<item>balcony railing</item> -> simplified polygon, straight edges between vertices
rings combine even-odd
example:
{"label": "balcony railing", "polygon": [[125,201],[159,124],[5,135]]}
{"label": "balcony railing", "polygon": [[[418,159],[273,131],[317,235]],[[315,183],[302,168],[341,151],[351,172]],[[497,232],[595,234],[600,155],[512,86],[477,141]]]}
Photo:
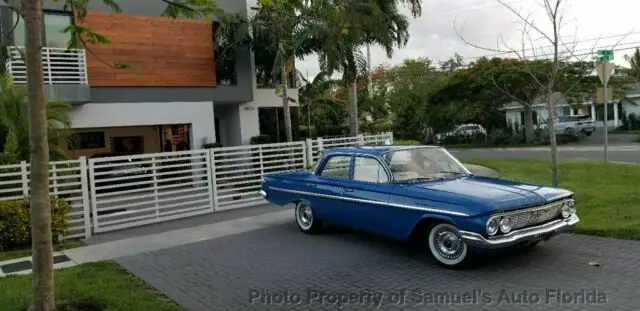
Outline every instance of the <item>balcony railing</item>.
{"label": "balcony railing", "polygon": [[[88,84],[87,77],[86,55],[84,49],[68,49],[62,48],[44,47],[42,50],[44,73],[44,80],[45,84]],[[12,75],[15,83],[26,83],[27,73],[24,57],[24,48],[12,46],[8,48],[9,56],[7,67],[8,72]]]}

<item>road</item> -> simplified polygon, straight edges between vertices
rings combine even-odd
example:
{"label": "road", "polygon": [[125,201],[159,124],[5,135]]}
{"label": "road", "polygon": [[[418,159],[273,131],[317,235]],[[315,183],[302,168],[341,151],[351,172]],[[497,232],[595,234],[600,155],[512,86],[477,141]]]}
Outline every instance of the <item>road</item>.
{"label": "road", "polygon": [[[472,158],[549,158],[549,151],[548,147],[532,147],[530,148],[491,148],[469,149],[451,149],[450,152],[457,157],[461,159]],[[580,158],[602,160],[604,159],[603,146],[592,145],[588,146],[583,145],[575,146],[563,146],[559,148],[559,158]],[[612,161],[632,163],[640,164],[640,143],[633,145],[612,145],[608,147],[608,160]]]}

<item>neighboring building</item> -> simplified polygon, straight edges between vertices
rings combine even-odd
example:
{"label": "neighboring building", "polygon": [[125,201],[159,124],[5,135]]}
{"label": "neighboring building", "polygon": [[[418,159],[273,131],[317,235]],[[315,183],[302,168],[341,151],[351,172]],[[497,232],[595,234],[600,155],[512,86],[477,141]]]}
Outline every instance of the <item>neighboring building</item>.
{"label": "neighboring building", "polygon": [[[622,125],[621,119],[626,115],[633,113],[640,117],[640,82],[627,96],[625,100],[616,100],[608,104],[607,111],[608,116],[607,121],[608,127],[615,128]],[[556,105],[556,116],[590,115],[593,121],[600,121],[596,123],[598,127],[604,127],[604,105],[591,102],[584,103],[581,105],[570,105],[565,102],[561,102]],[[511,103],[504,106],[507,122],[523,126],[524,114],[522,106],[516,103]],[[548,116],[548,111],[546,103],[534,104],[534,127],[545,122]]]}
{"label": "neighboring building", "polygon": [[[225,66],[224,71],[216,69],[214,61],[214,22],[202,20],[174,19],[159,16],[167,4],[162,1],[118,1],[124,13],[115,13],[100,1],[89,1],[89,12],[83,24],[111,40],[110,44],[92,44],[87,49],[71,50],[65,49],[71,35],[60,31],[73,22],[72,13],[62,11],[62,4],[46,0],[44,20],[44,47],[43,52],[46,90],[48,95],[70,102],[73,107],[70,114],[75,135],[71,153],[76,156],[107,152],[139,152],[150,153],[168,150],[198,149],[207,143],[219,142],[225,146],[248,144],[251,137],[261,134],[269,134],[273,140],[283,139],[278,130],[282,121],[282,99],[276,95],[272,84],[259,83],[255,69],[269,67],[255,63],[253,53],[246,49],[237,52],[231,66]],[[20,21],[10,39],[13,43],[7,67],[17,83],[25,83],[26,69],[15,47],[24,47],[24,23]],[[218,0],[218,6],[225,11],[246,14],[249,6],[242,0]],[[0,7],[0,25],[4,31],[13,27],[15,19],[10,9],[5,5]],[[296,103],[291,103],[294,123],[297,119],[297,89],[291,89],[288,94]],[[119,63],[130,65],[134,69],[117,69],[112,66]]]}

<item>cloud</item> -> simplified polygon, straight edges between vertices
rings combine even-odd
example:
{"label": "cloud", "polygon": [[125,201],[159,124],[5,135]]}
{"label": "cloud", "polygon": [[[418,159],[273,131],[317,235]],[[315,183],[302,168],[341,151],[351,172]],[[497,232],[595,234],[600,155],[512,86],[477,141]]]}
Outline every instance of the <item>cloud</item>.
{"label": "cloud", "polygon": [[[475,48],[464,43],[456,34],[454,22],[467,40],[479,45],[496,49],[502,37],[511,46],[516,48],[521,46],[522,26],[516,23],[517,19],[514,14],[502,6],[495,0],[469,0],[449,1],[445,0],[429,1],[423,0],[423,15],[415,19],[411,18],[410,31],[410,39],[406,47],[396,50],[392,58],[388,59],[383,50],[378,47],[372,47],[371,52],[373,66],[384,63],[397,64],[408,58],[428,57],[437,62],[446,60],[456,52],[466,58],[471,58],[495,53]],[[598,47],[611,48],[621,37],[604,38],[614,35],[630,33],[621,43],[620,47],[630,49],[640,45],[640,29],[634,29],[637,13],[640,9],[640,1],[618,0],[608,0],[607,5],[597,1],[564,1],[569,4],[564,7],[565,19],[561,33],[565,42],[584,41],[576,44],[577,53],[584,54],[592,49],[596,43]],[[549,23],[540,4],[541,0],[507,0],[519,11],[526,15],[530,14],[537,26],[547,31]],[[319,72],[317,57],[310,56],[298,61],[296,67],[304,74],[308,73],[310,78]],[[532,31],[535,46],[542,47],[550,45],[541,35]],[[623,55],[630,54],[630,50],[615,52],[616,56],[615,63],[624,64]],[[537,48],[538,55],[548,54],[549,49]],[[404,9],[404,13],[409,16],[408,10]],[[602,38],[598,41],[587,39]]]}

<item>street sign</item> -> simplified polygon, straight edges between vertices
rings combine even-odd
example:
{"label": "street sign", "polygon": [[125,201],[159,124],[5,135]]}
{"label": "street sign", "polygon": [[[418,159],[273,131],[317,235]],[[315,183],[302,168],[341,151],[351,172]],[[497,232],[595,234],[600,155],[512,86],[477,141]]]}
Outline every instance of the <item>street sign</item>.
{"label": "street sign", "polygon": [[614,59],[614,55],[612,50],[599,50],[598,53],[598,61],[600,62],[604,62],[611,61]]}
{"label": "street sign", "polygon": [[[604,99],[605,94],[604,93],[604,88],[602,87],[598,87],[600,88],[597,88],[595,103],[597,104],[601,104],[605,102]],[[607,87],[606,98],[607,96],[606,101],[607,103],[612,102],[613,98],[612,93],[613,95],[613,91],[612,87]]]}
{"label": "street sign", "polygon": [[614,64],[612,63],[602,62],[597,65],[596,68],[598,75],[602,83],[606,86],[608,83],[610,76],[613,74],[614,70]]}

